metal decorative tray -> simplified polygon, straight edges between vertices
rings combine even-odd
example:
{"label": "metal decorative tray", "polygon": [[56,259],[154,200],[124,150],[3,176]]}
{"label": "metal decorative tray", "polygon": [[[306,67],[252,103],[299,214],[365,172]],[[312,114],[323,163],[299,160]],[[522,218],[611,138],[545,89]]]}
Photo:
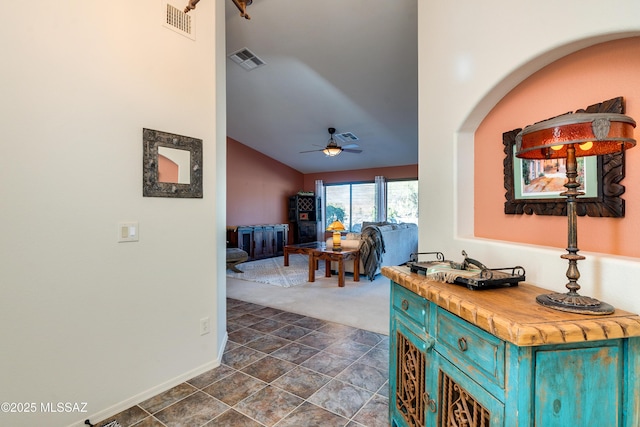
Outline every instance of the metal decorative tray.
{"label": "metal decorative tray", "polygon": [[[432,252],[412,253],[410,260],[406,264],[413,273],[421,273],[434,280],[465,286],[470,289],[484,289],[517,286],[518,283],[525,280],[525,272],[524,268],[520,266],[501,268],[488,268],[483,264],[476,260],[468,257],[466,251],[461,251],[465,259],[460,263],[447,260],[441,252]],[[430,255],[433,260],[427,261],[419,261],[419,255]]]}

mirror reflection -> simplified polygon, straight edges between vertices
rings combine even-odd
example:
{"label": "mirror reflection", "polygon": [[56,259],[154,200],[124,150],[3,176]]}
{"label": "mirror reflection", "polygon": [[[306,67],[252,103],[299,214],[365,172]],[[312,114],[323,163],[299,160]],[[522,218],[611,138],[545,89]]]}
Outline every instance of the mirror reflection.
{"label": "mirror reflection", "polygon": [[191,177],[190,170],[190,151],[160,146],[158,148],[158,182],[185,184],[190,184]]}
{"label": "mirror reflection", "polygon": [[174,134],[152,129],[143,128],[143,197],[193,198],[203,198],[202,179],[202,161],[203,157],[202,140],[186,136]]}

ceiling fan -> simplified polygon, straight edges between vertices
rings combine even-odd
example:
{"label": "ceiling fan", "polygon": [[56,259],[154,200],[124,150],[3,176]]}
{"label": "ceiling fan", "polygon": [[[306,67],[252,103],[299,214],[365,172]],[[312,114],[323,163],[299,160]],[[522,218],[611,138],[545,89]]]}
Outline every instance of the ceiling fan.
{"label": "ceiling fan", "polygon": [[321,149],[304,151],[299,153],[319,152],[323,152],[327,157],[333,157],[338,155],[343,152],[356,153],[360,153],[363,151],[360,149],[355,149],[355,147],[359,147],[358,144],[350,144],[343,146],[339,146],[335,140],[333,136],[336,130],[335,128],[327,128],[330,135],[330,138],[326,147]]}

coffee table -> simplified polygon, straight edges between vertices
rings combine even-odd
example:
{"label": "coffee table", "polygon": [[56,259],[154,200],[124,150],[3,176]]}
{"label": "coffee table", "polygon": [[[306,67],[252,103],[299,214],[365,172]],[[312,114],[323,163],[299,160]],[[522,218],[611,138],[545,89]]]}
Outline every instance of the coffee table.
{"label": "coffee table", "polygon": [[360,254],[359,250],[347,250],[335,251],[330,248],[322,248],[316,249],[309,253],[309,282],[315,282],[315,271],[319,260],[325,260],[325,277],[331,277],[331,262],[334,261],[338,262],[338,287],[344,287],[345,281],[344,261],[353,260],[354,264],[353,273],[354,281],[359,282],[359,274]]}
{"label": "coffee table", "polygon": [[299,244],[287,245],[284,248],[284,266],[289,266],[289,254],[301,254],[310,255],[310,251],[311,252],[317,249],[321,249],[325,247],[326,243],[322,241],[318,241],[314,242],[303,243]]}

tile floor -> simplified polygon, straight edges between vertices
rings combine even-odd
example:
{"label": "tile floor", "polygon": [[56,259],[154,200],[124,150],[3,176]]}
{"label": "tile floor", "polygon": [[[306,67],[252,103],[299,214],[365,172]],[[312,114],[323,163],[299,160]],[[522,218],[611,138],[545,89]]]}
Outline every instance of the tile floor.
{"label": "tile floor", "polygon": [[284,427],[331,426],[368,427],[388,426],[388,379],[389,341],[387,336],[234,299],[227,299],[229,339],[223,357],[222,365],[143,402],[97,425],[101,427],[116,419],[122,427],[164,427],[203,426],[256,427],[265,426]]}

